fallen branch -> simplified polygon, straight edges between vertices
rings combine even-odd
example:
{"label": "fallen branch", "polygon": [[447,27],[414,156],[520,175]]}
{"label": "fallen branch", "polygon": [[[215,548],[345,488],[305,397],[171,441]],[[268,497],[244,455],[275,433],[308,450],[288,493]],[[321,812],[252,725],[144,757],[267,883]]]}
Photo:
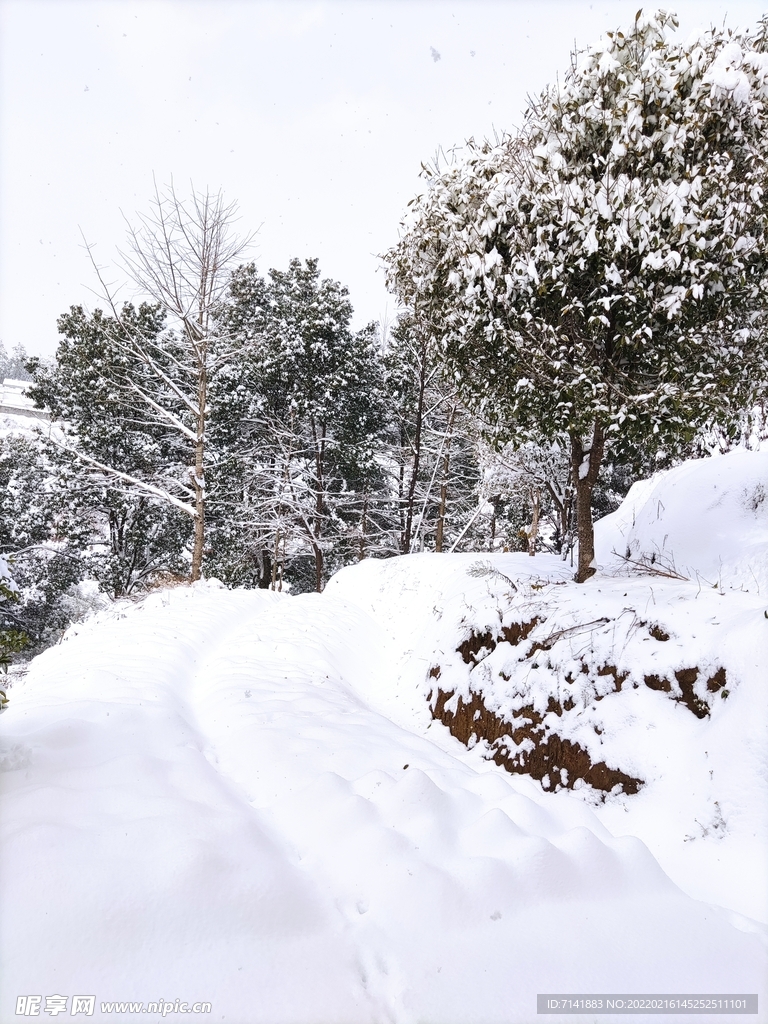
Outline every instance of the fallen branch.
{"label": "fallen branch", "polygon": [[690,578],[678,572],[674,567],[661,563],[658,568],[655,563],[642,560],[632,559],[625,555],[621,555],[613,549],[612,554],[621,559],[624,563],[637,571],[640,571],[665,578],[689,582]]}
{"label": "fallen branch", "polygon": [[564,637],[592,631],[600,626],[608,624],[612,619],[603,617],[592,621],[559,630],[552,633],[547,637],[541,641],[535,641],[531,649],[531,653],[536,650],[549,650],[556,642]]}

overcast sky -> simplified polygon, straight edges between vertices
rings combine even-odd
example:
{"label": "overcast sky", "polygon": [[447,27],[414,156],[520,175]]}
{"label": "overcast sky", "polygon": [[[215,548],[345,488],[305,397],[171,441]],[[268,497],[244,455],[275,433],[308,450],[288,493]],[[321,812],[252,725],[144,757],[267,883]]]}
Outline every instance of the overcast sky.
{"label": "overcast sky", "polygon": [[[109,265],[125,235],[125,217],[147,209],[155,175],[160,184],[173,177],[179,191],[210,188],[239,203],[243,232],[259,229],[252,255],[261,271],[285,267],[291,257],[319,256],[322,273],[348,285],[358,325],[392,316],[396,305],[386,292],[376,256],[394,243],[405,204],[420,190],[419,169],[438,149],[519,125],[526,98],[564,71],[574,42],[583,47],[606,30],[631,22],[640,0],[482,2],[478,0],[356,0],[352,2],[184,0],[0,0],[0,338],[8,349],[20,342],[32,353],[53,354],[57,342],[56,317],[73,304],[96,305],[93,274],[82,246],[81,231],[97,248],[99,262]],[[683,37],[713,22],[740,26],[753,25],[764,9],[761,1],[669,3],[679,13]]]}

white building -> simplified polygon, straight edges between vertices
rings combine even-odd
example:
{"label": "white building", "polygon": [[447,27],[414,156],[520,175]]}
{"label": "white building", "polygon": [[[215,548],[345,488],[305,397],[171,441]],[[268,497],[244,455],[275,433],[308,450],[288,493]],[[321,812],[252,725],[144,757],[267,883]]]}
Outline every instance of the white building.
{"label": "white building", "polygon": [[35,408],[34,401],[25,393],[30,382],[7,378],[2,382],[2,391],[0,391],[0,415],[4,417],[9,416],[30,418],[48,422],[49,416],[45,411]]}

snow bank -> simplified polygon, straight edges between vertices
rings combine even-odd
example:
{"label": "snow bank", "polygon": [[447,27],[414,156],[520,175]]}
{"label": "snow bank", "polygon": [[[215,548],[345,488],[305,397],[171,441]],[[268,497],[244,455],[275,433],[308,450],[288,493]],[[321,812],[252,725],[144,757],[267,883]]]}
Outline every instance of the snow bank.
{"label": "snow bank", "polygon": [[596,562],[605,572],[627,571],[639,565],[673,572],[706,585],[747,591],[768,596],[768,453],[736,450],[727,454],[700,460],[693,460],[634,485],[618,510],[600,520],[595,526]]}
{"label": "snow bank", "polygon": [[[533,1019],[537,991],[758,991],[764,999],[765,950],[757,926],[687,896],[669,880],[642,841],[610,834],[587,803],[506,772],[464,748],[430,714],[421,694],[434,655],[432,625],[449,653],[457,609],[429,602],[451,592],[465,616],[491,614],[483,594],[501,595],[504,579],[468,577],[466,557],[433,556],[365,564],[339,574],[324,595],[285,596],[223,589],[212,583],[158,593],[136,607],[121,606],[71,630],[66,641],[35,660],[0,721],[3,788],[0,944],[0,1020],[12,1019],[17,994],[96,994],[95,1020],[116,1019],[99,1008],[106,1000],[211,1000],[213,1020],[253,1024],[390,1021],[525,1022]],[[542,568],[554,575],[563,567],[551,559]],[[738,687],[723,709],[737,709]],[[513,560],[493,563],[511,573]]]}
{"label": "snow bank", "polygon": [[[555,799],[584,799],[614,832],[640,836],[679,886],[693,896],[725,905],[749,917],[768,921],[768,695],[765,681],[768,647],[766,605],[758,596],[650,576],[618,579],[598,576],[581,587],[570,580],[571,570],[550,556],[416,556],[345,569],[330,582],[329,591],[358,602],[378,620],[389,637],[388,663],[394,666],[383,692],[368,695],[393,717],[425,725],[433,714],[473,748],[474,764],[491,757],[509,769],[533,774]],[[483,562],[494,571],[480,577],[469,574]],[[459,745],[449,737],[447,750]]]}

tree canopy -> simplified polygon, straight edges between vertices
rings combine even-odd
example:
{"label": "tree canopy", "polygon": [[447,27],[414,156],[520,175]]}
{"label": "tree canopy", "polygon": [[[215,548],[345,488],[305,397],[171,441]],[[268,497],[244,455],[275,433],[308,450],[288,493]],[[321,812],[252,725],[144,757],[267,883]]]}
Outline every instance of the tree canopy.
{"label": "tree canopy", "polygon": [[425,169],[428,189],[413,201],[398,244],[386,256],[390,286],[432,333],[466,395],[504,438],[569,438],[579,521],[579,580],[594,572],[590,499],[606,444],[622,449],[686,439],[707,423],[726,423],[750,402],[767,377],[762,321],[768,292],[766,250],[766,101],[768,97],[768,20],[746,34],[716,29],[689,43],[674,42],[669,33],[678,23],[671,13],[638,14],[629,30],[608,33],[596,47],[576,55],[563,80],[529,103],[522,130],[493,144],[470,142],[446,164]]}

